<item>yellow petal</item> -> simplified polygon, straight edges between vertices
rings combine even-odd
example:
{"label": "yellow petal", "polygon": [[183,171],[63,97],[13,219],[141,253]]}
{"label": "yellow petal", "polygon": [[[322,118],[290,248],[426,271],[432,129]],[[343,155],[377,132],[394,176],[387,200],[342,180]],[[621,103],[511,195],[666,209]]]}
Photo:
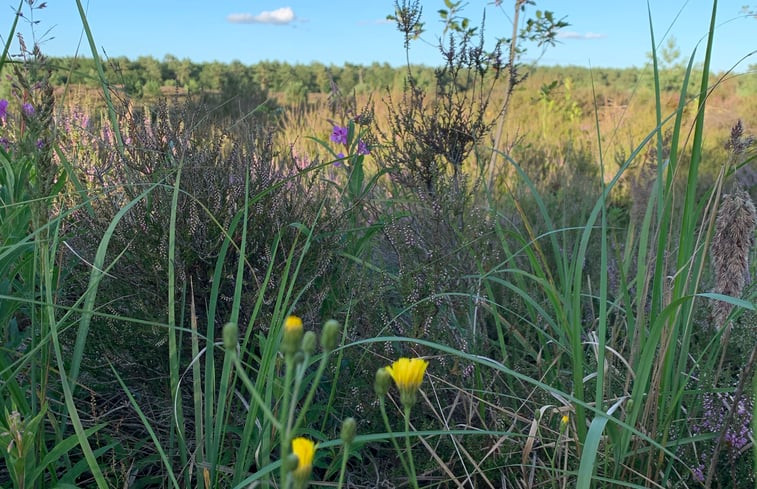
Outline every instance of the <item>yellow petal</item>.
{"label": "yellow petal", "polygon": [[305,437],[299,437],[292,440],[292,451],[298,458],[298,465],[294,472],[300,476],[305,476],[309,475],[312,465],[316,448],[315,443]]}

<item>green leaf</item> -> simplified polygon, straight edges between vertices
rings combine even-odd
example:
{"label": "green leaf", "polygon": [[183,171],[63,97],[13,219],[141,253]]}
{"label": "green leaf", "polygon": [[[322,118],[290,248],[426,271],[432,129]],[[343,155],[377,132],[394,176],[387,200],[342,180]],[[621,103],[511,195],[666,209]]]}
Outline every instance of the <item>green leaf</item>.
{"label": "green leaf", "polygon": [[590,489],[593,472],[597,453],[604,429],[612,414],[628,397],[623,397],[610,407],[606,414],[598,414],[592,421],[586,436],[585,442],[578,471],[578,476],[576,484],[576,489]]}
{"label": "green leaf", "polygon": [[757,309],[754,304],[748,301],[743,299],[725,295],[717,293],[699,293],[698,296],[721,301],[749,310],[753,311]]}
{"label": "green leaf", "polygon": [[[78,435],[74,434],[65,439],[56,445],[44,458],[32,474],[31,482],[35,480],[49,467],[53,471],[55,468],[54,463],[63,457],[68,452],[79,445]],[[92,427],[85,430],[84,434],[88,437],[95,433],[105,426],[104,423]],[[63,486],[69,486],[69,484],[63,484]],[[62,487],[60,484],[55,487]]]}

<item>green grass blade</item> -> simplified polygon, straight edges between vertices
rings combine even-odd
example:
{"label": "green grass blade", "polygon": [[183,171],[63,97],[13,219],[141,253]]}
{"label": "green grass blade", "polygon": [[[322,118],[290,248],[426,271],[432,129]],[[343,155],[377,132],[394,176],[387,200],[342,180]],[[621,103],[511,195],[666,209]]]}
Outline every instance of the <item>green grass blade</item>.
{"label": "green grass blade", "polygon": [[[68,437],[54,446],[41,461],[39,465],[32,474],[31,480],[36,480],[49,467],[54,467],[54,464],[74,448],[79,445],[79,441],[78,436],[75,434]],[[85,429],[83,434],[88,437],[99,431],[106,425],[104,423]]]}
{"label": "green grass blade", "polygon": [[[44,283],[45,300],[43,321],[47,323],[52,342],[55,359],[64,396],[67,413],[75,431],[78,442],[92,474],[99,489],[109,488],[90,445],[86,431],[83,426],[76,407],[73,395],[73,388],[74,382],[70,380],[66,373],[64,360],[58,332],[58,324],[55,315],[53,292],[53,266],[43,266],[42,271]],[[42,256],[49,259],[49,263],[54,263],[53,256],[47,256],[48,250],[43,250]],[[52,247],[48,252],[53,255],[56,248]],[[55,238],[57,242],[57,232]]]}
{"label": "green grass blade", "polygon": [[2,73],[2,70],[8,58],[8,53],[17,28],[18,22],[21,17],[24,0],[20,0],[18,7],[15,9],[15,13],[13,21],[11,27],[7,36],[5,42],[2,53],[0,57],[0,73]]}
{"label": "green grass blade", "polygon": [[168,457],[159,440],[149,420],[122,379],[113,365],[109,361],[109,365],[123,391],[127,396],[130,403],[139,417],[143,425],[147,431],[156,449],[165,468],[172,486],[176,489],[181,488],[174,474],[173,468]]}
{"label": "green grass blade", "polygon": [[612,414],[622,403],[626,401],[626,398],[621,398],[612,405],[608,410],[606,414],[597,415],[592,421],[586,436],[586,440],[582,451],[575,489],[590,489],[599,446],[603,436],[604,429]]}
{"label": "green grass blade", "polygon": [[122,218],[140,201],[150,194],[158,184],[152,185],[118,211],[106,229],[98,247],[90,274],[89,283],[85,295],[83,310],[71,359],[71,365],[69,375],[72,386],[76,384],[92,317],[98,288],[104,274],[103,268],[108,247],[116,227]]}
{"label": "green grass blade", "polygon": [[119,122],[110,94],[110,88],[106,78],[98,52],[81,0],[75,0],[84,31],[88,41],[93,61],[96,68],[106,105],[108,114],[116,140],[117,147],[119,154],[124,155],[124,145]]}
{"label": "green grass blade", "polygon": [[176,244],[176,225],[178,202],[181,185],[182,167],[180,163],[176,173],[172,195],[169,225],[168,258],[167,269],[168,276],[167,293],[167,325],[169,364],[169,383],[171,399],[177,400],[174,404],[175,427],[178,433],[178,444],[180,461],[182,466],[187,465],[188,455],[188,449],[186,443],[186,435],[181,396],[179,386],[181,374],[180,369],[180,345],[177,338],[176,307],[175,301],[176,295],[176,273],[175,266]]}

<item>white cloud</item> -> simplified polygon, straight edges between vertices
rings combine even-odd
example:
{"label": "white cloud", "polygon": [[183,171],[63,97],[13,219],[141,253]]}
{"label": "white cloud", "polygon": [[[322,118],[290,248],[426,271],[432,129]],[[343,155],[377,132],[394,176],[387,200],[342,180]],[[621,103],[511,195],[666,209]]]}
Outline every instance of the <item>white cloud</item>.
{"label": "white cloud", "polygon": [[232,23],[255,23],[281,25],[290,24],[295,18],[294,11],[289,7],[284,7],[269,11],[263,11],[256,15],[248,13],[235,13],[228,15],[227,20]]}
{"label": "white cloud", "polygon": [[601,39],[607,37],[607,34],[597,33],[591,32],[581,33],[574,31],[564,31],[562,30],[557,33],[557,38],[562,39],[569,39],[588,40]]}
{"label": "white cloud", "polygon": [[382,18],[380,19],[367,20],[363,20],[357,21],[358,25],[378,25],[391,24],[395,22],[386,18]]}

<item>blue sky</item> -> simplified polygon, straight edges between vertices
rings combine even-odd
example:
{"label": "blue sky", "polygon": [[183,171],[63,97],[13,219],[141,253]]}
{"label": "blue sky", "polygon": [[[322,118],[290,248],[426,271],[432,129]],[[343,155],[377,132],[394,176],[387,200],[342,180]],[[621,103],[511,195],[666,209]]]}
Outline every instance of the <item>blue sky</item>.
{"label": "blue sky", "polygon": [[[196,61],[239,61],[249,64],[264,60],[275,60],[297,63],[321,62],[327,64],[386,62],[399,67],[405,59],[402,37],[393,24],[385,19],[394,9],[393,0],[182,0],[82,0],[100,54],[133,58],[147,54],[160,59],[167,54]],[[536,0],[537,8],[552,11],[572,24],[560,33],[559,45],[543,53],[535,47],[529,47],[524,59],[546,65],[576,65],[600,67],[645,66],[650,45],[646,0]],[[654,26],[658,43],[667,35],[674,36],[683,56],[687,58],[706,33],[712,6],[709,0],[650,0]],[[50,55],[89,55],[89,48],[82,34],[81,22],[75,0],[48,0],[46,9],[34,10],[35,36],[43,41],[43,51]],[[717,71],[729,69],[744,56],[757,49],[757,19],[744,16],[741,8],[751,0],[720,0],[718,8],[716,39],[712,68]],[[441,59],[434,45],[442,30],[437,11],[445,6],[443,0],[421,0],[427,32],[411,45],[410,56],[413,63],[437,65]],[[469,0],[463,13],[477,23],[486,9],[486,32],[492,37],[506,37],[511,30],[511,1],[504,0],[499,7],[491,0]],[[0,32],[8,33],[18,1],[5,0],[7,14],[0,15]],[[756,53],[738,66],[737,71],[746,71],[749,64],[757,65]],[[28,41],[33,37],[27,22],[21,28]],[[752,1],[752,9],[757,10],[757,1]],[[27,18],[31,16],[27,7],[24,11]],[[530,6],[526,16],[535,12]]]}

